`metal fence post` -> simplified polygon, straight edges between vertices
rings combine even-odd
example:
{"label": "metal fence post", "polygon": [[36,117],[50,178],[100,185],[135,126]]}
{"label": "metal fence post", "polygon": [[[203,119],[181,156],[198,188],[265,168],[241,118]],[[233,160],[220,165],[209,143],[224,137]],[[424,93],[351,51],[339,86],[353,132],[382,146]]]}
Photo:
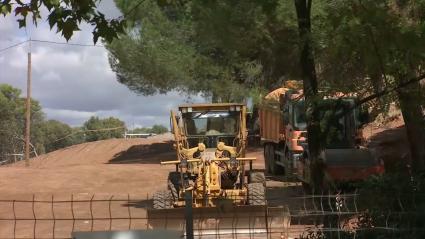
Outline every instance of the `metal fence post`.
{"label": "metal fence post", "polygon": [[193,217],[192,198],[192,190],[190,189],[191,190],[186,189],[185,194],[185,212],[186,230],[186,239],[194,239],[193,224]]}

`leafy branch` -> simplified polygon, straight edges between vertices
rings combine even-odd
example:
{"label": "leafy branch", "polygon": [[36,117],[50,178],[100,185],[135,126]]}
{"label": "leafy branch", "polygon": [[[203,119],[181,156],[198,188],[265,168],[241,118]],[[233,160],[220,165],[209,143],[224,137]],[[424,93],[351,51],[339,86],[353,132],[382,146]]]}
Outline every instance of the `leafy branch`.
{"label": "leafy branch", "polygon": [[13,2],[10,0],[0,0],[0,14],[7,15],[13,12],[18,17],[19,28],[26,27],[27,21],[27,17],[31,15],[33,24],[37,25],[38,22],[41,18],[40,10],[43,5],[49,11],[47,18],[50,28],[56,27],[58,32],[68,41],[72,36],[75,31],[80,31],[79,26],[83,21],[93,26],[94,26],[93,35],[94,45],[100,37],[109,42],[118,37],[118,34],[124,32],[125,23],[126,23],[124,18],[112,19],[106,19],[104,14],[95,9],[100,0],[32,0],[28,3],[25,3],[20,0],[16,0]]}

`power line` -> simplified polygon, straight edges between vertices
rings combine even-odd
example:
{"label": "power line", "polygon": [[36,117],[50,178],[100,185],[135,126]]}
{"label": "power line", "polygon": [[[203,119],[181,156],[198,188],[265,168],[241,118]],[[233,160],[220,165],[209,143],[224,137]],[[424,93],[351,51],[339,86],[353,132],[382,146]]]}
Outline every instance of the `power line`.
{"label": "power line", "polygon": [[140,6],[145,0],[142,0],[140,1],[132,8],[128,11],[123,14],[124,15],[120,17],[122,18],[126,17]]}
{"label": "power line", "polygon": [[41,43],[55,44],[60,45],[81,46],[84,47],[97,47],[104,48],[104,46],[102,45],[96,45],[86,44],[76,43],[60,42],[45,40],[41,40],[33,39],[29,41]]}
{"label": "power line", "polygon": [[1,53],[10,49],[21,45],[28,42],[32,42],[43,43],[61,45],[77,46],[84,47],[93,47],[104,48],[104,46],[102,45],[93,45],[87,44],[75,43],[59,42],[46,40],[30,39],[31,40],[26,40],[9,46],[4,48],[0,49],[0,53]]}
{"label": "power line", "polygon": [[20,42],[10,46],[0,49],[0,53],[6,51],[10,49],[18,46],[23,44],[27,42],[29,42],[29,40],[25,40],[25,41]]}
{"label": "power line", "polygon": [[[35,42],[52,44],[65,45],[77,46],[92,47],[105,47],[102,45],[93,45],[76,43],[60,42],[45,40],[29,39],[31,40],[26,40],[13,45],[7,47],[2,49],[0,49],[0,53],[10,49],[18,46],[27,42]],[[138,8],[145,0],[140,0],[137,4],[128,11],[123,14],[124,15],[119,18],[123,18],[126,17]],[[26,31],[26,35],[28,36],[28,34]]]}

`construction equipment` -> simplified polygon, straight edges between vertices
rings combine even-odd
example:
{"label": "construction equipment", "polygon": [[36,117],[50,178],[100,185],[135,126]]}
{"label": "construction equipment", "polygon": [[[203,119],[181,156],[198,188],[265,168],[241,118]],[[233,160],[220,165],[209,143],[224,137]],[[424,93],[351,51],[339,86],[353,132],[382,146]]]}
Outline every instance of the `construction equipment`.
{"label": "construction equipment", "polygon": [[[376,174],[382,174],[384,170],[382,161],[374,157],[373,153],[366,148],[361,146],[364,140],[361,131],[361,126],[367,123],[367,112],[354,108],[357,98],[353,96],[336,93],[336,94],[324,97],[317,103],[320,116],[322,135],[325,146],[320,155],[320,159],[325,163],[325,174],[327,179],[335,183],[361,180]],[[265,101],[259,111],[261,141],[263,145],[267,171],[274,174],[285,174],[290,177],[294,176],[306,184],[310,184],[310,163],[308,159],[307,145],[307,128],[303,94],[302,90],[282,88],[279,92],[278,101],[272,100]]]}
{"label": "construction equipment", "polygon": [[252,161],[256,159],[245,157],[246,140],[247,136],[246,125],[246,106],[242,104],[201,104],[183,105],[179,107],[179,116],[171,111],[171,124],[175,139],[175,146],[178,158],[174,161],[161,162],[162,165],[175,164],[177,169],[168,175],[168,189],[155,193],[153,200],[153,209],[149,213],[151,227],[164,227],[165,220],[168,228],[182,228],[183,210],[188,207],[193,211],[193,219],[197,221],[196,225],[204,225],[203,230],[207,230],[210,219],[215,219],[212,228],[217,234],[217,230],[235,230],[239,228],[258,230],[267,226],[266,219],[265,176],[263,172],[256,172],[252,170]]}

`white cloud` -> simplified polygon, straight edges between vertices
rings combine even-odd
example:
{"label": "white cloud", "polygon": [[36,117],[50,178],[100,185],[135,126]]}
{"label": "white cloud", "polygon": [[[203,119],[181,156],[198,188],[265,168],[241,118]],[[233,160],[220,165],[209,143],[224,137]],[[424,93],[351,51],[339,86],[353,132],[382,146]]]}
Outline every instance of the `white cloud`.
{"label": "white cloud", "polygon": [[52,71],[50,71],[40,77],[40,81],[45,81],[49,82],[56,81],[56,82],[61,80],[61,79],[60,75],[56,72]]}
{"label": "white cloud", "polygon": [[[139,96],[117,81],[114,73],[109,66],[106,49],[98,47],[84,47],[65,45],[60,45],[32,42],[32,61],[33,97],[41,103],[48,118],[59,120],[74,126],[80,125],[90,117],[94,115],[101,117],[113,116],[124,120],[128,126],[149,126],[160,123],[168,126],[170,109],[175,109],[178,104],[184,103],[187,98],[176,92],[171,92],[165,95],[156,95],[148,97]],[[7,51],[0,53],[0,83],[7,83],[21,89],[25,92],[28,44],[24,44]],[[25,40],[26,36],[25,31],[18,28],[15,17],[9,16],[5,18],[0,17],[0,49]],[[66,42],[63,38],[48,26],[47,22],[41,21],[37,28],[31,26],[27,31],[33,39],[61,42]],[[83,23],[80,31],[74,34],[71,43],[93,44],[92,35],[92,26]],[[105,10],[107,16],[116,17],[122,15],[114,6],[114,2],[110,1],[101,1],[101,10]],[[190,101],[195,102],[203,102],[202,97],[194,95]]]}

